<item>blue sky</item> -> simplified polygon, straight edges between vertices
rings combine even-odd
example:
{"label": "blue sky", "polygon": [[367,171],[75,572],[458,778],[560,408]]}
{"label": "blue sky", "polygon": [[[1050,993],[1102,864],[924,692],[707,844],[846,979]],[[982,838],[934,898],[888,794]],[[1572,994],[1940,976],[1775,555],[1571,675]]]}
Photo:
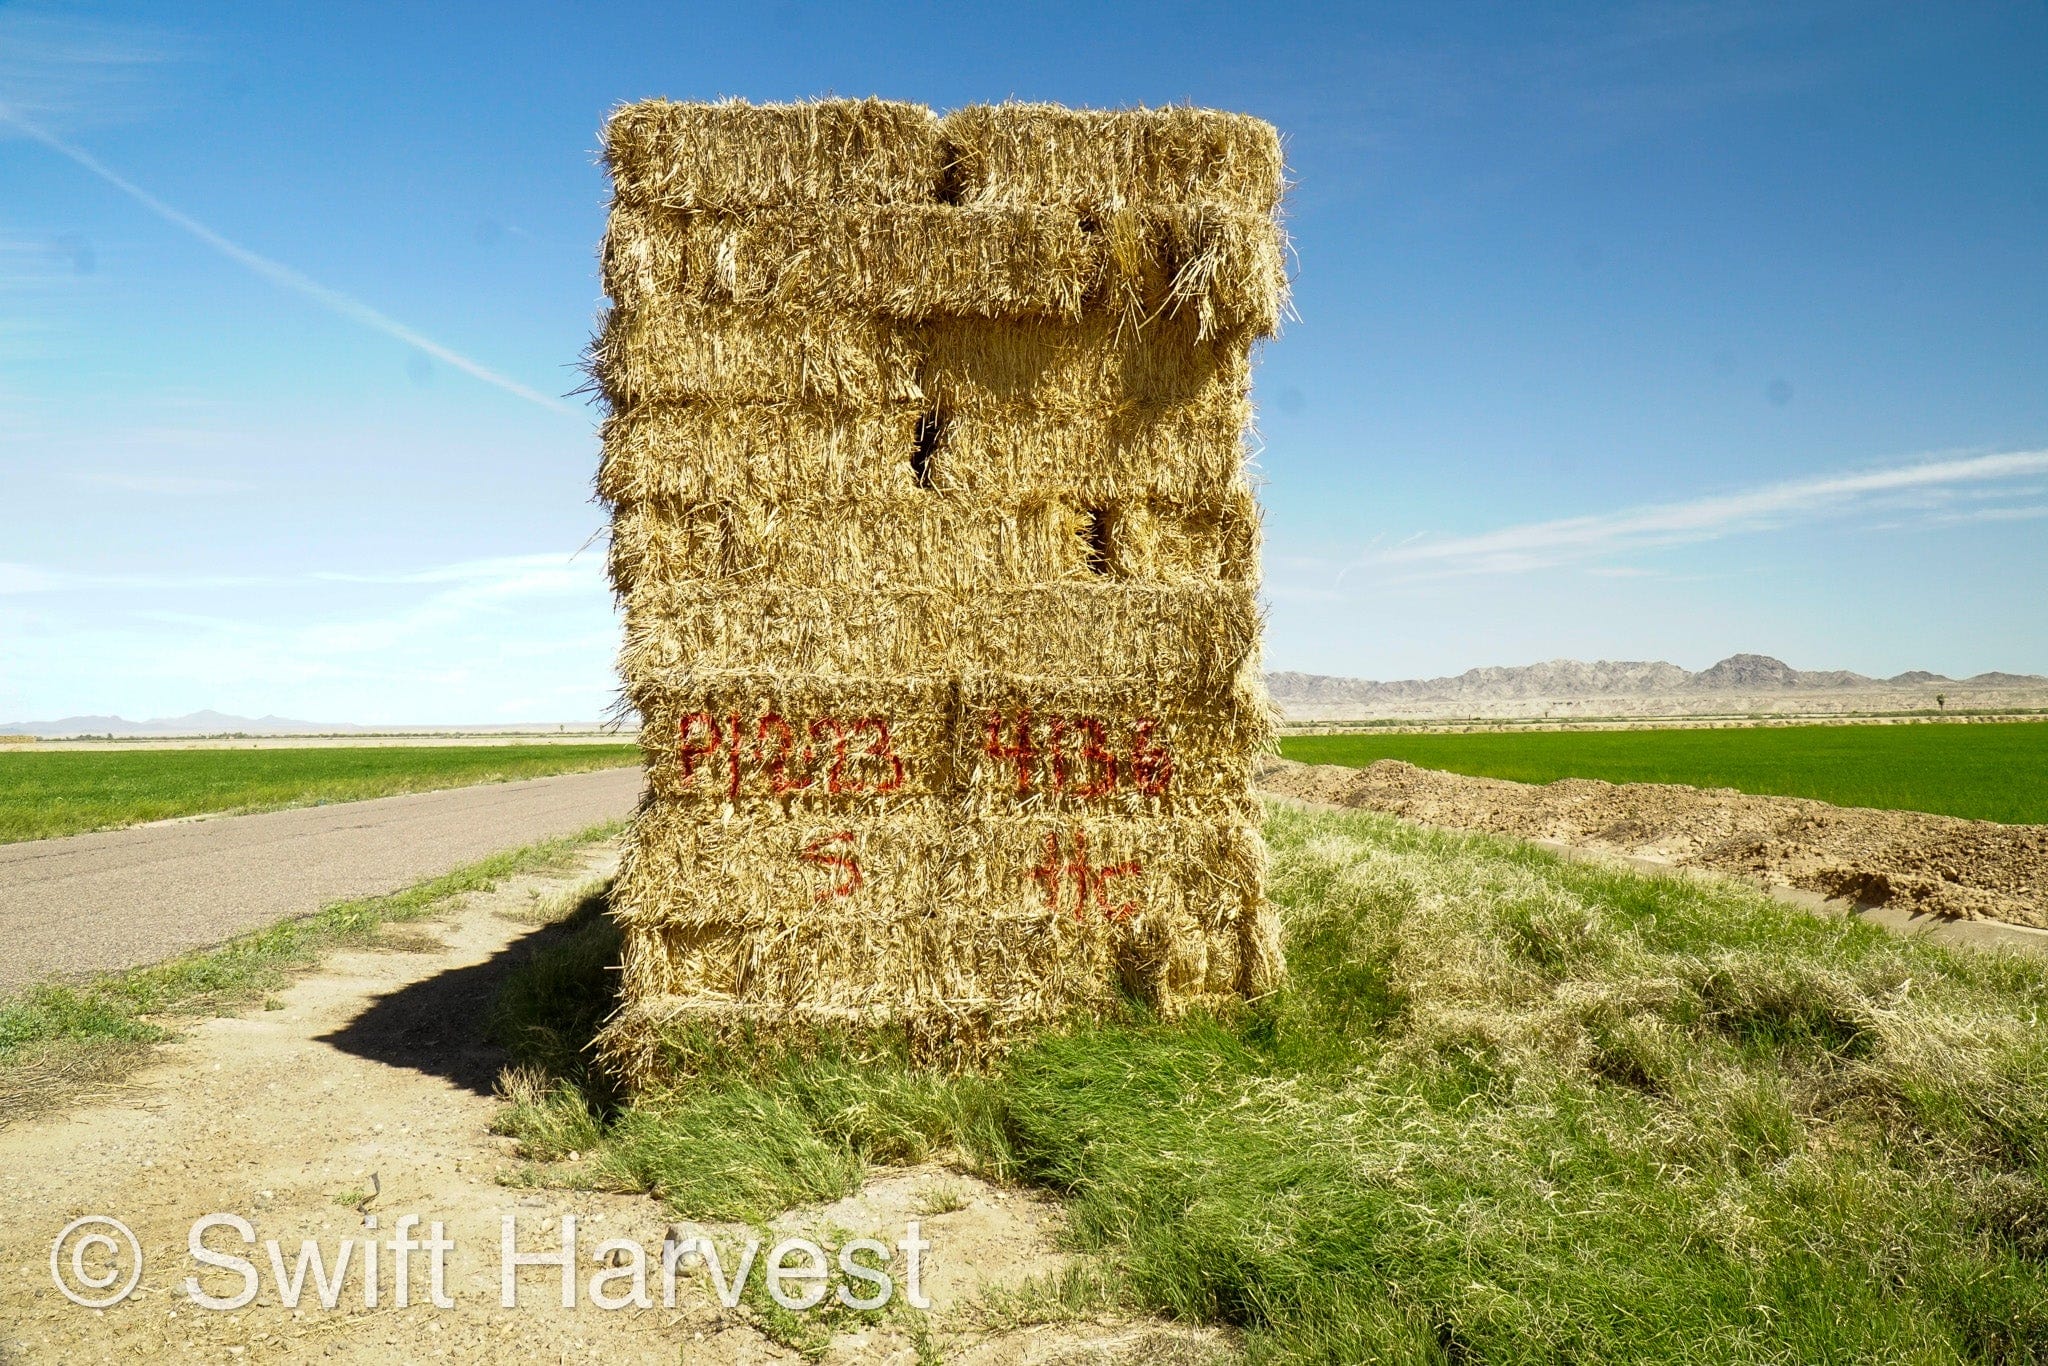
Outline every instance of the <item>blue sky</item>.
{"label": "blue sky", "polygon": [[1696,668],[1739,649],[1874,673],[2048,668],[2048,6],[1908,4],[707,6],[376,5],[135,7],[0,3],[0,720],[96,711],[157,716],[204,708],[369,722],[591,718],[610,701],[617,626],[602,581],[594,412],[566,395],[601,301],[594,266],[606,190],[593,153],[604,111],[624,99],[881,94],[945,107],[1012,96],[1096,105],[1188,101],[1260,113],[1288,136],[1299,316],[1259,366],[1271,667],[1392,678],[1556,657],[1666,658]]}

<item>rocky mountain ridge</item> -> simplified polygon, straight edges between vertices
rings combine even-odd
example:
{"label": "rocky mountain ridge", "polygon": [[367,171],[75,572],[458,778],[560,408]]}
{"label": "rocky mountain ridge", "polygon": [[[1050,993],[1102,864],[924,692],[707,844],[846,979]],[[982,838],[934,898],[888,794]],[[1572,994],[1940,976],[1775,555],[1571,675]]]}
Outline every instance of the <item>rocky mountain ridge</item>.
{"label": "rocky mountain ridge", "polygon": [[1287,712],[1333,708],[1406,710],[1416,707],[1552,702],[1563,703],[1595,699],[1670,699],[1702,704],[1722,695],[1730,699],[1793,695],[1925,693],[1931,704],[1932,693],[2048,689],[2048,677],[1995,672],[1958,679],[1920,669],[1881,679],[1845,670],[1802,671],[1768,655],[1736,654],[1696,672],[1665,661],[1582,661],[1562,659],[1524,666],[1476,668],[1454,676],[1415,680],[1379,681],[1282,671],[1267,675],[1272,699]]}

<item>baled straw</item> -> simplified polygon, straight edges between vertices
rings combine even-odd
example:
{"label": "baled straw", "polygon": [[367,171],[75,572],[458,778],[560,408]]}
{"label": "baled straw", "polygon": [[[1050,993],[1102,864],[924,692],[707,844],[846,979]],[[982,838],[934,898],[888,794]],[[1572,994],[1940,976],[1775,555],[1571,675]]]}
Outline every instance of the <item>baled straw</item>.
{"label": "baled straw", "polygon": [[940,120],[953,192],[961,204],[1054,204],[1084,210],[1112,210],[1136,203],[1222,204],[1271,217],[1284,185],[1284,158],[1277,131],[1264,121],[1245,115],[1184,107],[1106,111],[1073,109],[1047,104],[1014,103],[963,108]]}
{"label": "baled straw", "polygon": [[1132,322],[1187,315],[1201,319],[1205,331],[1273,332],[1286,289],[1281,245],[1269,219],[1217,205],[1153,206],[1113,211],[1099,221],[1056,208],[892,205],[876,207],[774,209],[744,214],[688,213],[621,207],[611,216],[602,257],[606,291],[625,310],[661,309],[680,303],[736,303],[802,310],[826,308],[917,323],[935,317],[1076,321],[1090,308],[1112,308]]}
{"label": "baled straw", "polygon": [[627,677],[689,669],[742,669],[852,677],[915,677],[936,674],[1008,674],[1033,679],[1083,678],[1129,685],[1167,696],[1225,688],[1255,664],[1261,621],[1255,586],[1239,582],[1165,586],[1105,581],[1070,585],[1045,585],[963,595],[935,588],[890,587],[856,593],[779,585],[637,584],[626,601],[626,636],[620,668]]}
{"label": "baled straw", "polygon": [[859,101],[785,106],[647,104],[618,110],[605,133],[617,193],[602,263],[613,306],[589,357],[594,384],[610,407],[598,491],[615,509],[609,568],[627,620],[620,668],[642,728],[650,781],[611,902],[625,933],[624,1004],[601,1043],[636,1085],[677,1064],[677,1034],[900,1029],[923,1057],[973,1062],[1035,1024],[1115,1010],[1132,993],[1166,1013],[1229,1005],[1272,989],[1281,964],[1250,786],[1251,756],[1270,742],[1273,722],[1258,673],[1257,514],[1244,468],[1252,343],[1274,331],[1284,304],[1278,136],[1257,120],[1183,109],[1093,113],[1014,105],[937,117],[918,106]]}
{"label": "baled straw", "polygon": [[755,105],[739,100],[702,104],[654,100],[622,106],[608,119],[604,134],[605,157],[618,203],[679,209],[735,210],[788,204],[916,202],[929,199],[943,177],[946,157],[934,114],[923,106],[871,99]]}
{"label": "baled straw", "polygon": [[1257,510],[1248,490],[1234,487],[1206,505],[1147,500],[1090,507],[1064,499],[1029,499],[992,507],[972,497],[923,493],[773,504],[728,499],[684,505],[652,503],[622,507],[614,519],[610,552],[612,582],[626,594],[642,581],[678,584],[697,580],[835,587],[855,592],[888,583],[913,583],[966,592],[1070,581],[1085,584],[1103,576],[1156,583],[1247,581],[1256,576]]}
{"label": "baled straw", "polygon": [[1164,408],[1133,407],[1052,417],[998,408],[949,411],[910,401],[849,410],[819,403],[730,404],[721,402],[645,404],[607,419],[597,492],[619,508],[654,502],[678,505],[725,501],[767,504],[789,499],[824,500],[949,493],[1003,504],[1059,497],[1088,508],[1132,502],[1211,503],[1242,488],[1247,458],[1243,435],[1252,413],[1243,395],[1215,391],[1203,400]]}

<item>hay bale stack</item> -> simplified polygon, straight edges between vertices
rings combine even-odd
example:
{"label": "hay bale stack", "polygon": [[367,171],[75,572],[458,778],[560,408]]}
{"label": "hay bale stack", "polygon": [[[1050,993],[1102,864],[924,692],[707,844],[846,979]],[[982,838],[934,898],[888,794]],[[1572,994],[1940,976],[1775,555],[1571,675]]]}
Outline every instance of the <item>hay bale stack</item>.
{"label": "hay bale stack", "polygon": [[1257,510],[1243,473],[1251,343],[1275,330],[1284,302],[1278,137],[1258,119],[1189,109],[1086,112],[1033,104],[968,108],[941,118],[923,107],[870,100],[784,105],[639,103],[616,112],[605,133],[616,197],[602,255],[612,308],[593,349],[593,373],[610,408],[598,489],[615,511],[610,570],[626,612],[625,694],[641,715],[649,782],[612,903],[626,934],[623,1004],[603,1043],[629,1079],[652,1080],[676,1029],[893,1026],[927,1056],[974,1060],[1027,1026],[1107,1009],[1130,991],[1170,1013],[1267,991],[1280,970],[1249,777],[1271,727],[1258,669]]}

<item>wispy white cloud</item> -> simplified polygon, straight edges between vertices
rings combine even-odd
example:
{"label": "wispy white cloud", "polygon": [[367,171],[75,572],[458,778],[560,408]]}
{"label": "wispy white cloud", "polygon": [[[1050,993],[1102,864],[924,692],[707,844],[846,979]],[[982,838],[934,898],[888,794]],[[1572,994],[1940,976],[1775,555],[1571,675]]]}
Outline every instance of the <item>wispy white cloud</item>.
{"label": "wispy white cloud", "polygon": [[2007,522],[2033,520],[2048,517],[2048,504],[2025,505],[1979,508],[1938,515],[1934,520],[1946,524],[1954,524],[1984,522]]}
{"label": "wispy white cloud", "polygon": [[445,346],[367,304],[235,242],[141,188],[78,147],[49,132],[9,105],[0,104],[0,125],[10,125],[28,137],[68,159],[222,255],[276,285],[307,298],[338,315],[396,339],[484,383],[551,411],[574,416],[578,410],[561,400],[528,387]]}
{"label": "wispy white cloud", "polygon": [[20,564],[0,564],[0,634],[13,648],[14,676],[0,678],[0,711],[56,715],[89,710],[156,715],[204,706],[354,720],[415,720],[595,716],[611,703],[618,628],[601,556],[573,557],[567,551],[480,559],[373,573],[306,572],[243,580],[210,576],[76,574]]}
{"label": "wispy white cloud", "polygon": [[34,117],[61,122],[70,128],[121,123],[147,113],[157,105],[158,72],[193,53],[190,40],[158,28],[77,17],[35,7],[11,6],[0,12],[0,100]]}
{"label": "wispy white cloud", "polygon": [[[1930,512],[1963,493],[1981,493],[1989,486],[2048,474],[2048,450],[1926,460],[1911,464],[1779,482],[1730,493],[1598,514],[1536,522],[1468,536],[1411,538],[1396,545],[1372,548],[1339,571],[1338,584],[1357,571],[1377,571],[1419,576],[1519,573],[1768,530],[1797,522],[1843,517],[1904,502]],[[2013,514],[2002,509],[1979,509],[2008,520]]]}

